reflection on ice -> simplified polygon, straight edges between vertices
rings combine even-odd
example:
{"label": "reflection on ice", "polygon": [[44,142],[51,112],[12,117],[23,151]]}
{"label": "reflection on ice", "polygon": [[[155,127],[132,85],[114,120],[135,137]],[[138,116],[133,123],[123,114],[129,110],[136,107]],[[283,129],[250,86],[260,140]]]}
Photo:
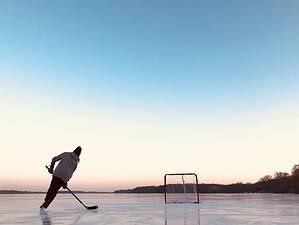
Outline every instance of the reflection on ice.
{"label": "reflection on ice", "polygon": [[40,209],[40,216],[42,220],[42,224],[45,225],[52,225],[50,217],[48,215],[47,211],[43,209]]}
{"label": "reflection on ice", "polygon": [[201,204],[171,204],[165,205],[163,199],[163,195],[155,194],[81,194],[79,199],[92,205],[101,203],[98,210],[86,210],[70,195],[61,193],[48,209],[40,211],[39,207],[40,203],[44,196],[36,194],[29,195],[0,195],[0,224],[7,225],[28,224],[33,225],[37,224],[48,225],[125,225],[214,225],[253,225],[257,224],[270,225],[274,224],[279,225],[299,225],[299,195],[291,194],[209,194],[201,195]]}
{"label": "reflection on ice", "polygon": [[176,205],[170,204],[166,204],[164,208],[164,213],[165,225],[179,224],[184,225],[200,225],[200,209],[199,204],[178,204],[180,205],[174,204]]}
{"label": "reflection on ice", "polygon": [[[51,219],[48,212],[44,209],[40,209],[40,217],[42,221],[42,225],[52,225]],[[75,218],[71,220],[66,224],[78,224],[79,220],[80,222],[81,217],[82,217],[87,213],[89,212],[84,210],[83,212],[78,214],[78,215],[74,217]]]}

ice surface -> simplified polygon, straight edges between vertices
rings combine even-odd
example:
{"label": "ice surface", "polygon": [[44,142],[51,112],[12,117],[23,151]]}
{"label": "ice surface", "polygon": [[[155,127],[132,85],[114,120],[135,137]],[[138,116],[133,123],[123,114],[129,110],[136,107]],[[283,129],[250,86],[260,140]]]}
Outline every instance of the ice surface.
{"label": "ice surface", "polygon": [[73,196],[68,194],[59,194],[47,210],[40,210],[39,207],[43,200],[44,195],[36,194],[20,194],[16,195],[0,195],[0,224],[10,225],[23,224],[62,225],[77,224],[122,225],[196,225],[201,224],[218,225],[227,224],[231,225],[250,224],[263,224],[268,225],[272,224],[295,225],[299,225],[299,195],[289,194],[209,194],[201,195],[201,204],[178,204],[164,205],[163,199],[163,195],[155,194],[78,194],[79,198],[87,205],[99,205],[99,209],[95,210],[87,210],[81,206]]}

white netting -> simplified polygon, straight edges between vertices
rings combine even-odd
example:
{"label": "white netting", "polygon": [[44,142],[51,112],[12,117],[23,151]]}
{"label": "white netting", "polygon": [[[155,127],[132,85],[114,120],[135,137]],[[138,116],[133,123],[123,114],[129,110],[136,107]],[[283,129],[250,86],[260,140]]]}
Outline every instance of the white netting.
{"label": "white netting", "polygon": [[165,175],[165,203],[199,203],[198,185],[195,174],[169,174]]}

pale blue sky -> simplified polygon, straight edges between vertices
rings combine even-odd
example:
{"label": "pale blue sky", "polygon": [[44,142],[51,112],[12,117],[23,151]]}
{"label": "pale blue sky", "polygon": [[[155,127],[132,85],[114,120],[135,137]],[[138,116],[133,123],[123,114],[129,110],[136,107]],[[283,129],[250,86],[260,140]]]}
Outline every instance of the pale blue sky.
{"label": "pale blue sky", "polygon": [[[0,106],[9,115],[19,116],[18,110],[25,105],[33,110],[25,115],[44,115],[53,111],[63,118],[76,106],[82,117],[87,118],[91,112],[104,112],[111,116],[111,120],[129,120],[139,116],[146,123],[153,118],[163,121],[195,124],[199,121],[205,121],[204,127],[209,127],[209,121],[216,130],[231,120],[238,119],[239,125],[266,120],[275,112],[294,123],[293,119],[297,118],[299,90],[299,24],[299,1],[172,1],[30,1],[0,0],[0,66],[1,98],[5,103]],[[225,180],[234,181],[242,178],[233,175]],[[263,175],[266,170],[255,171],[256,177]],[[163,145],[165,152],[170,153],[171,149]],[[199,148],[200,156],[206,151]],[[59,143],[69,147],[71,143]],[[221,177],[210,180],[222,181]],[[214,122],[221,122],[218,128]],[[203,167],[192,169],[202,171]],[[48,133],[46,128],[40,132]],[[75,117],[71,123],[77,123]],[[180,159],[178,154],[174,161]],[[142,147],[138,150],[143,153]],[[39,150],[35,149],[32,154]]]}

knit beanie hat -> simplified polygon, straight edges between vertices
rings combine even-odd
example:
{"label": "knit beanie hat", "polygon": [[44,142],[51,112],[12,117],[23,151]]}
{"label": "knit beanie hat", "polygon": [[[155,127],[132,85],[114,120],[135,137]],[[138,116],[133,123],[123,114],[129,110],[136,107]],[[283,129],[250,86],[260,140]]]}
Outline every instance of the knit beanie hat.
{"label": "knit beanie hat", "polygon": [[79,145],[73,152],[78,156],[80,156],[82,149]]}

